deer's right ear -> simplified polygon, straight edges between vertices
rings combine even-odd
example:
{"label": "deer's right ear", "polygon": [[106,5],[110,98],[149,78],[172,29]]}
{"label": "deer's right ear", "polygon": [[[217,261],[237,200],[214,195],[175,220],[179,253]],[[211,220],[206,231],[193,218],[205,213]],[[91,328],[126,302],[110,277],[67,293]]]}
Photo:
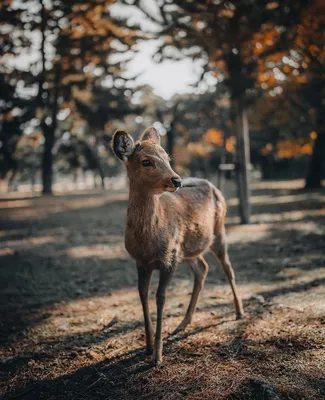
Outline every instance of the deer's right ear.
{"label": "deer's right ear", "polygon": [[111,147],[116,157],[123,161],[126,161],[128,157],[132,155],[134,151],[134,142],[132,138],[129,134],[124,131],[120,130],[117,130],[113,135],[111,145]]}

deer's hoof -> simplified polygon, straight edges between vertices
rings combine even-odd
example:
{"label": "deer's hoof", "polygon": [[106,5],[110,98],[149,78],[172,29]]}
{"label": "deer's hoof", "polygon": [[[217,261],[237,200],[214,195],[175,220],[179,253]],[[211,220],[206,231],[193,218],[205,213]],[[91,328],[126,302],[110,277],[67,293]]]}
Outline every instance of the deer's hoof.
{"label": "deer's hoof", "polygon": [[152,366],[155,367],[161,367],[162,365],[162,360],[154,360],[156,359],[152,360]]}
{"label": "deer's hoof", "polygon": [[152,364],[154,368],[161,368],[163,367],[163,363],[162,360],[153,360]]}
{"label": "deer's hoof", "polygon": [[191,321],[185,321],[185,322],[183,321],[171,334],[171,335],[175,335],[181,332],[185,331],[186,328],[190,322]]}
{"label": "deer's hoof", "polygon": [[240,312],[236,313],[236,320],[240,320],[243,319],[244,315],[244,313],[243,312]]}
{"label": "deer's hoof", "polygon": [[152,358],[152,363],[154,367],[161,367],[162,365],[162,363],[163,359],[162,354],[155,352],[154,353],[154,354]]}
{"label": "deer's hoof", "polygon": [[179,327],[181,326],[177,327],[174,331],[172,331],[171,335],[173,336],[178,334],[179,333],[185,330],[185,327]]}

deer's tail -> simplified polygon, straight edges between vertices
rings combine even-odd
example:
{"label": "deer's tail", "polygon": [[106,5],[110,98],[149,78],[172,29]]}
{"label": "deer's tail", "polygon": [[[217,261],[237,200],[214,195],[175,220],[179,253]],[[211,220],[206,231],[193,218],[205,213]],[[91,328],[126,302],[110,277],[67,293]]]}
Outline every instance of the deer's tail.
{"label": "deer's tail", "polygon": [[224,229],[226,215],[227,213],[227,205],[224,197],[221,191],[214,186],[213,187],[213,193],[215,201],[215,225],[214,229],[215,233],[220,232],[221,229]]}

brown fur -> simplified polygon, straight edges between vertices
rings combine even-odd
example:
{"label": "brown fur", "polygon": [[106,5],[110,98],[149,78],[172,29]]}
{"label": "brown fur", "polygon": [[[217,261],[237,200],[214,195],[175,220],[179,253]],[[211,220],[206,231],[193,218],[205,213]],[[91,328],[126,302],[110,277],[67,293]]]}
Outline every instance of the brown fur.
{"label": "brown fur", "polygon": [[[168,156],[160,145],[159,136],[153,127],[144,132],[139,144],[134,146],[132,138],[127,134],[119,131],[113,136],[112,147],[119,159],[124,159],[123,148],[135,147],[131,155],[127,154],[125,164],[129,180],[130,190],[125,241],[126,248],[130,255],[136,260],[139,278],[139,291],[144,313],[147,347],[148,351],[154,350],[154,363],[159,364],[162,359],[162,350],[161,327],[166,288],[178,263],[183,259],[187,261],[194,273],[194,286],[191,300],[185,318],[175,332],[182,330],[190,323],[201,290],[208,270],[208,266],[203,257],[204,252],[210,248],[216,256],[225,270],[233,292],[237,318],[241,318],[243,314],[243,309],[241,301],[237,294],[234,274],[227,252],[225,229],[226,203],[222,193],[207,180],[191,178],[183,180],[183,187],[177,191],[170,179],[179,177],[171,168]],[[153,269],[160,269],[160,279],[157,294],[157,324],[155,340],[148,306],[148,290]],[[145,160],[150,160],[152,166],[146,167],[141,164]]]}

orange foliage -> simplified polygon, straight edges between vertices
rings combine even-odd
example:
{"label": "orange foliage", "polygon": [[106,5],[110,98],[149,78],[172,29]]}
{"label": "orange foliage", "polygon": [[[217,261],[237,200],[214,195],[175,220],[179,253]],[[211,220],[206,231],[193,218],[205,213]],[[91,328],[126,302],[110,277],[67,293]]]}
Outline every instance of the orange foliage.
{"label": "orange foliage", "polygon": [[[323,28],[325,21],[324,2],[320,0],[314,0],[310,6],[304,10],[300,23],[292,28],[292,33],[293,43],[292,52],[285,53],[281,52],[273,53],[265,58],[260,60],[258,64],[258,81],[263,89],[267,89],[271,91],[274,87],[280,84],[285,80],[297,84],[306,83],[310,78],[307,71],[310,71],[310,66],[315,63],[315,58],[322,59],[325,55],[325,49],[324,45],[325,37],[325,32]],[[279,36],[279,32],[275,26],[265,25],[261,31],[254,35],[253,40],[255,44],[254,53],[259,54],[263,52],[277,40]]]}
{"label": "orange foliage", "polygon": [[206,157],[211,153],[212,149],[210,146],[201,142],[190,142],[192,143],[188,143],[187,148],[188,152],[193,156],[206,158],[204,157]]}
{"label": "orange foliage", "polygon": [[234,135],[226,139],[225,144],[224,143],[224,134],[222,130],[214,129],[216,128],[211,128],[204,134],[202,138],[202,142],[205,143],[215,145],[220,147],[224,146],[227,151],[232,153],[235,152],[236,139]]}
{"label": "orange foliage", "polygon": [[[103,43],[105,46],[105,38],[109,43],[115,37],[121,38],[122,36],[124,41],[130,45],[132,44],[132,38],[141,33],[136,33],[128,28],[122,27],[112,21],[105,15],[107,8],[115,1],[111,0],[98,0],[96,4],[91,3],[87,4],[87,3],[76,4],[73,6],[73,10],[77,15],[72,14],[71,23],[70,27],[65,29],[66,33],[77,39],[81,38],[88,35],[98,35],[103,37]],[[86,16],[77,13],[81,11]]]}
{"label": "orange foliage", "polygon": [[306,154],[311,154],[312,152],[312,148],[311,144],[307,143],[303,145],[299,144],[298,141],[290,139],[285,139],[279,141],[276,146],[276,150],[277,154],[280,158],[290,158],[301,155]]}
{"label": "orange foliage", "polygon": [[226,138],[226,142],[225,147],[228,152],[234,153],[235,151],[236,141],[236,137],[234,136],[232,136],[227,139]]}
{"label": "orange foliage", "polygon": [[228,9],[223,9],[219,12],[219,16],[228,18],[232,18],[234,14],[234,10]]}
{"label": "orange foliage", "polygon": [[272,144],[268,143],[260,150],[260,154],[264,156],[273,152],[274,151],[276,156],[280,158],[292,158],[298,156],[307,155],[311,155],[313,150],[313,140],[308,139],[306,140],[301,138],[297,140],[295,139],[283,139],[277,142],[275,149]]}
{"label": "orange foliage", "polygon": [[66,85],[72,82],[79,82],[84,80],[84,74],[80,74],[82,73],[78,74],[71,74],[67,75],[62,79],[62,83],[65,85]]}
{"label": "orange foliage", "polygon": [[253,37],[253,51],[254,55],[258,55],[262,53],[275,44],[279,38],[280,34],[279,29],[278,31],[277,27],[272,24],[263,24],[260,31],[254,34]]}
{"label": "orange foliage", "polygon": [[177,165],[182,166],[188,165],[193,159],[198,158],[207,158],[212,153],[214,149],[212,145],[210,144],[199,142],[192,142],[185,144],[183,140],[175,145],[174,152]]}
{"label": "orange foliage", "polygon": [[277,2],[270,2],[272,3],[268,3],[266,6],[266,9],[270,10],[275,9],[279,6],[279,3]]}
{"label": "orange foliage", "polygon": [[214,144],[218,146],[222,146],[224,141],[224,136],[223,131],[217,129],[211,128],[213,129],[210,129],[204,134],[202,138],[203,142],[208,143]]}

